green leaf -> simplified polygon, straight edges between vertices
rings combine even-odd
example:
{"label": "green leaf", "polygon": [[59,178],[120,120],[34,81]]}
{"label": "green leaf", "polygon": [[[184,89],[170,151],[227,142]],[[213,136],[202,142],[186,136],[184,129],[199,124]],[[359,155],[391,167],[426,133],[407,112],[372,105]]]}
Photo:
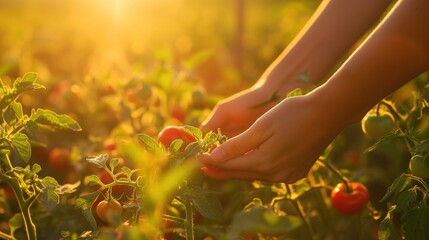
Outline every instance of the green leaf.
{"label": "green leaf", "polygon": [[43,190],[40,198],[42,203],[46,210],[52,210],[59,204],[60,200],[59,196],[54,189],[48,188],[44,188]]}
{"label": "green leaf", "polygon": [[90,224],[93,230],[96,230],[97,228],[96,220],[95,219],[93,214],[92,213],[92,209],[93,208],[84,206],[84,207],[80,208],[82,209],[82,213],[85,218]]}
{"label": "green leaf", "polygon": [[84,184],[89,186],[93,186],[97,185],[104,186],[104,184],[97,175],[88,175],[90,176],[86,176],[84,180]]}
{"label": "green leaf", "polygon": [[97,165],[98,168],[107,168],[107,166],[106,164],[109,157],[110,156],[106,154],[102,154],[102,155],[87,157],[86,159],[87,161],[96,165]]}
{"label": "green leaf", "polygon": [[24,75],[22,78],[17,78],[14,82],[13,88],[14,87],[16,92],[19,93],[23,93],[21,92],[27,91],[40,89],[44,89],[46,88],[42,85],[35,83],[35,82],[37,79],[37,73],[31,72],[25,74]]}
{"label": "green leaf", "polygon": [[299,88],[297,88],[293,90],[289,92],[288,91],[287,98],[299,96],[302,96],[303,94],[302,90]]}
{"label": "green leaf", "polygon": [[162,148],[162,146],[154,139],[148,135],[144,134],[137,134],[138,138],[143,144],[145,148],[148,152],[155,153],[159,153]]}
{"label": "green leaf", "polygon": [[188,144],[186,148],[184,153],[184,157],[185,159],[191,157],[191,156],[195,156],[197,154],[201,151],[201,147],[199,143],[197,142],[193,142],[189,144]]}
{"label": "green leaf", "polygon": [[384,144],[393,139],[398,137],[402,137],[405,136],[402,132],[398,130],[399,131],[391,132],[390,132],[386,134],[382,137],[375,143],[364,151],[364,153],[368,153],[373,151],[375,150]]}
{"label": "green leaf", "polygon": [[81,196],[77,199],[76,199],[74,207],[77,208],[82,208],[86,207],[91,208],[92,205],[95,201],[99,195],[101,191],[102,190],[98,190],[98,191],[93,192],[86,195]]}
{"label": "green leaf", "polygon": [[17,133],[10,139],[14,150],[19,156],[20,158],[26,162],[28,162],[31,157],[31,146],[26,135],[22,133]]}
{"label": "green leaf", "polygon": [[55,178],[47,176],[42,179],[42,181],[46,188],[54,189],[58,187],[59,185]]}
{"label": "green leaf", "polygon": [[389,187],[386,192],[382,199],[381,198],[380,202],[384,202],[385,201],[389,198],[393,198],[396,199],[396,198],[399,194],[399,193],[403,191],[411,185],[411,181],[412,181],[407,174],[401,174],[400,176],[395,179],[393,183]]}
{"label": "green leaf", "polygon": [[44,109],[36,109],[38,110],[33,111],[30,117],[30,121],[32,121],[37,124],[45,125],[56,128],[61,129],[69,129],[75,131],[80,131],[82,130],[78,123],[66,114],[58,114],[52,111]]}
{"label": "green leaf", "polygon": [[131,178],[131,177],[133,173],[133,172],[129,167],[125,166],[124,165],[121,169],[121,171],[128,177],[126,178]]}
{"label": "green leaf", "polygon": [[119,159],[117,158],[112,158],[109,163],[109,164],[111,171],[115,171],[114,170],[119,164]]}
{"label": "green leaf", "polygon": [[184,142],[182,139],[176,139],[172,141],[169,147],[168,151],[171,153],[177,153],[182,146]]}
{"label": "green leaf", "polygon": [[270,209],[256,206],[240,213],[235,216],[233,220],[231,230],[233,233],[242,234],[258,233],[267,234],[280,234],[289,232],[294,230],[301,226],[302,223],[300,218],[296,216],[288,215],[284,216],[280,216]]}
{"label": "green leaf", "polygon": [[5,121],[7,122],[9,126],[13,126],[15,124],[23,117],[23,113],[22,106],[21,104],[15,101],[12,101],[5,111],[4,116]]}
{"label": "green leaf", "polygon": [[197,211],[203,216],[207,218],[218,222],[222,222],[225,217],[224,211],[218,197],[213,193],[209,192],[205,189],[197,187],[193,187],[190,191],[190,196],[193,203]]}
{"label": "green leaf", "polygon": [[11,231],[10,235],[14,236],[15,231],[20,228],[24,226],[24,220],[22,216],[22,214],[15,214],[14,216],[9,219],[10,233]]}
{"label": "green leaf", "polygon": [[392,218],[391,217],[389,213],[384,220],[380,223],[378,231],[378,239],[381,240],[400,240],[402,239],[400,235],[400,234],[396,228]]}
{"label": "green leaf", "polygon": [[426,201],[421,201],[416,207],[402,215],[401,220],[405,239],[429,239],[429,209],[425,202]]}
{"label": "green leaf", "polygon": [[196,127],[188,125],[185,125],[184,127],[185,131],[189,133],[199,140],[201,140],[203,137],[203,135],[200,129]]}
{"label": "green leaf", "polygon": [[42,169],[40,165],[38,164],[34,164],[32,167],[32,172],[35,173],[39,173]]}
{"label": "green leaf", "polygon": [[402,192],[399,194],[398,199],[396,203],[396,207],[394,213],[399,213],[406,212],[413,208],[418,204],[417,199],[417,192],[416,185],[415,187]]}

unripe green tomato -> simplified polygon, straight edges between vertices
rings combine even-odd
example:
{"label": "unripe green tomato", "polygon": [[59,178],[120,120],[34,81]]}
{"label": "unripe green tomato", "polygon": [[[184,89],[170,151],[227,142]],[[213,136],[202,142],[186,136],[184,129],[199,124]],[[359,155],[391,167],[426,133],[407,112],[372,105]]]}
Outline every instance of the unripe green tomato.
{"label": "unripe green tomato", "polygon": [[363,119],[361,122],[361,126],[364,133],[368,136],[372,138],[380,138],[386,134],[393,130],[395,123],[394,117],[388,112],[383,112],[378,114],[374,112],[369,112]]}
{"label": "unripe green tomato", "polygon": [[418,177],[423,178],[429,178],[429,169],[428,164],[424,163],[427,161],[425,157],[421,155],[414,155],[411,159],[409,163],[409,168],[412,174]]}

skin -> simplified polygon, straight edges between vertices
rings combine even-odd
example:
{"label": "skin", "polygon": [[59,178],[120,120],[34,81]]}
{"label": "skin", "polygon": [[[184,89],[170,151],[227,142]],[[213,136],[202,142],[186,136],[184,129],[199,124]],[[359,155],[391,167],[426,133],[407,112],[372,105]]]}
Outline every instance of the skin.
{"label": "skin", "polygon": [[[244,132],[234,136],[217,148],[209,155],[201,155],[200,160],[207,168],[214,167],[222,171],[213,171],[212,177],[222,179],[234,178],[238,179],[293,183],[306,176],[315,162],[335,137],[347,126],[358,121],[378,102],[389,94],[428,69],[429,65],[429,20],[426,16],[429,8],[429,1],[425,0],[398,1],[385,18],[334,74],[322,85],[306,95],[287,99],[272,107],[247,128],[243,124]],[[243,95],[239,95],[219,104],[206,122],[205,129],[221,128],[225,126],[224,122],[233,116],[221,116],[227,112],[222,106],[239,102]],[[324,9],[331,9],[333,17],[347,7],[339,1],[332,0],[325,4],[318,16],[329,22],[329,15],[324,15]],[[360,5],[368,7],[369,1],[353,1],[357,13]],[[344,32],[336,34],[332,41],[343,42],[342,37],[348,38]],[[311,76],[323,76],[324,71],[309,70]],[[331,65],[323,62],[324,58],[316,54],[315,59],[321,64]],[[296,47],[305,39],[306,31],[297,43]],[[260,86],[277,82],[265,80]],[[319,24],[320,19],[316,18],[312,25]],[[366,17],[366,11],[364,15],[357,14],[356,18]],[[351,14],[356,12],[349,9]],[[327,42],[322,40],[321,45]],[[244,94],[250,94],[251,90]],[[311,31],[311,26],[307,31]]]}

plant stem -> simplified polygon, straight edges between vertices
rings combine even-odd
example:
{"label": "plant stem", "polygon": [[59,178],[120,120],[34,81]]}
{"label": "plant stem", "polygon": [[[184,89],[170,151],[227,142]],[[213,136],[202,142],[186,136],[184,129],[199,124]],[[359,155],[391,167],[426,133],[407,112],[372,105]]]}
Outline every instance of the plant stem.
{"label": "plant stem", "polygon": [[186,234],[186,240],[194,240],[193,219],[193,212],[191,200],[187,197],[184,202],[185,206],[186,214],[185,224]]}
{"label": "plant stem", "polygon": [[319,159],[320,164],[321,163],[327,168],[335,175],[336,175],[345,186],[346,188],[346,192],[352,192],[352,190],[349,184],[349,183],[348,179],[343,176],[339,171],[339,170],[334,167],[331,163],[326,160]]}
{"label": "plant stem", "polygon": [[7,240],[14,240],[16,239],[12,236],[7,234],[0,231],[0,238]]}
{"label": "plant stem", "polygon": [[[288,199],[292,204],[295,209],[295,210],[301,219],[304,225],[306,232],[307,236],[308,234],[308,239],[314,239],[314,235],[312,229],[305,216],[305,214],[301,205],[298,200],[293,200],[288,198]],[[286,184],[287,194],[287,196],[291,196],[292,194],[292,188],[288,185],[290,184]]]}

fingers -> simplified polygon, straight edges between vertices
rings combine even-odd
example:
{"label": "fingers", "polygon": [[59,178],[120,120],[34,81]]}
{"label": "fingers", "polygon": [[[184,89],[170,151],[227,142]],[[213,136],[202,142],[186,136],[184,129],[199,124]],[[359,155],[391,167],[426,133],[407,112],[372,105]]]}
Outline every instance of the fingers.
{"label": "fingers", "polygon": [[[250,152],[251,150],[255,149],[267,140],[272,134],[264,128],[259,124],[254,124],[254,125],[241,134],[229,139],[221,145],[214,149],[210,155],[210,158],[214,161],[219,162],[223,162],[229,159],[236,158]],[[251,165],[251,163],[247,163],[247,165]]]}

